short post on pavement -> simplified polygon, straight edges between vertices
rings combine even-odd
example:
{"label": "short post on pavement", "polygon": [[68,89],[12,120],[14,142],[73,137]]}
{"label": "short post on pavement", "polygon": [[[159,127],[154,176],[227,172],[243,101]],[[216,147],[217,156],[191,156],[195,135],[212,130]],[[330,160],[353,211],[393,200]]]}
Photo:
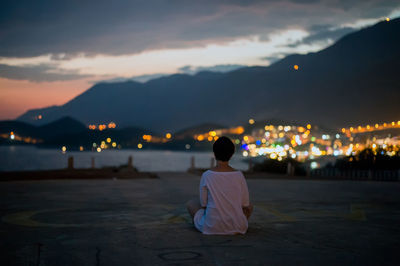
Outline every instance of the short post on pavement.
{"label": "short post on pavement", "polygon": [[248,172],[252,172],[253,170],[253,162],[250,156],[248,163]]}
{"label": "short post on pavement", "polygon": [[133,158],[131,154],[128,158],[128,168],[132,169],[133,167]]}
{"label": "short post on pavement", "polygon": [[292,166],[291,162],[288,162],[287,167],[287,175],[291,176],[292,174]]}
{"label": "short post on pavement", "polygon": [[195,169],[195,157],[193,156],[192,155],[191,160],[190,169]]}
{"label": "short post on pavement", "polygon": [[73,156],[69,156],[68,159],[68,168],[66,168],[70,170],[74,169],[74,160]]}

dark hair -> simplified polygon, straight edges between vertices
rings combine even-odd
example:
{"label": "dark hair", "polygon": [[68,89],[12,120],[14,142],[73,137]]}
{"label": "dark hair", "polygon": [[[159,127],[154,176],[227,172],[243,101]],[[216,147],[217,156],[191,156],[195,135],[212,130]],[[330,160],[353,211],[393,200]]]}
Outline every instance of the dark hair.
{"label": "dark hair", "polygon": [[216,160],[223,161],[229,161],[235,151],[235,147],[233,143],[228,137],[224,136],[220,137],[214,142],[213,146],[213,150]]}

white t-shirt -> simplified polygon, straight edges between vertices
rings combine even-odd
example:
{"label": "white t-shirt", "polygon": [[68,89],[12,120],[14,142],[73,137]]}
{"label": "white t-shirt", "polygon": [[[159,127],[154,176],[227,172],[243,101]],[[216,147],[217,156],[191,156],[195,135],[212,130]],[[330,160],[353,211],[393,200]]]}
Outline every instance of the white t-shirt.
{"label": "white t-shirt", "polygon": [[202,174],[200,185],[200,203],[206,209],[201,209],[195,213],[194,224],[196,228],[204,234],[225,234],[227,235],[240,233],[241,234],[245,234],[248,227],[248,222],[242,208],[249,206],[249,195],[246,181],[241,171],[223,172],[217,172],[209,170]]}

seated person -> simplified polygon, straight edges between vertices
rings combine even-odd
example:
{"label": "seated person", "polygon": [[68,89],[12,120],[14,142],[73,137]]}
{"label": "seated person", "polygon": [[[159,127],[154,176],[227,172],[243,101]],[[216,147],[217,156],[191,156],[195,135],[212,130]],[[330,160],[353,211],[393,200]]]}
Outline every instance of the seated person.
{"label": "seated person", "polygon": [[203,173],[200,182],[200,200],[192,200],[187,203],[187,207],[188,211],[192,217],[194,225],[198,230],[204,234],[217,234],[222,235],[245,234],[248,227],[248,220],[252,212],[253,207],[249,201],[249,195],[246,181],[242,172],[234,169],[229,166],[229,161],[235,151],[235,146],[229,138],[225,137],[220,137],[213,145],[213,151],[217,163],[216,167]]}

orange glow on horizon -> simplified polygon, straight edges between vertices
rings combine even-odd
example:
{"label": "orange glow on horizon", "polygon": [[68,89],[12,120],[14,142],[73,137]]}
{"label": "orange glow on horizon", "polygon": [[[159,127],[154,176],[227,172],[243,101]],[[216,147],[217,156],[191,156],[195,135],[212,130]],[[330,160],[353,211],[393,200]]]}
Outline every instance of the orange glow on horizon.
{"label": "orange glow on horizon", "polygon": [[0,78],[0,120],[7,119],[14,119],[31,109],[42,108],[51,106],[64,104],[92,86],[89,79],[76,80],[72,81],[42,82],[33,82],[22,80],[13,80],[2,78]]}

